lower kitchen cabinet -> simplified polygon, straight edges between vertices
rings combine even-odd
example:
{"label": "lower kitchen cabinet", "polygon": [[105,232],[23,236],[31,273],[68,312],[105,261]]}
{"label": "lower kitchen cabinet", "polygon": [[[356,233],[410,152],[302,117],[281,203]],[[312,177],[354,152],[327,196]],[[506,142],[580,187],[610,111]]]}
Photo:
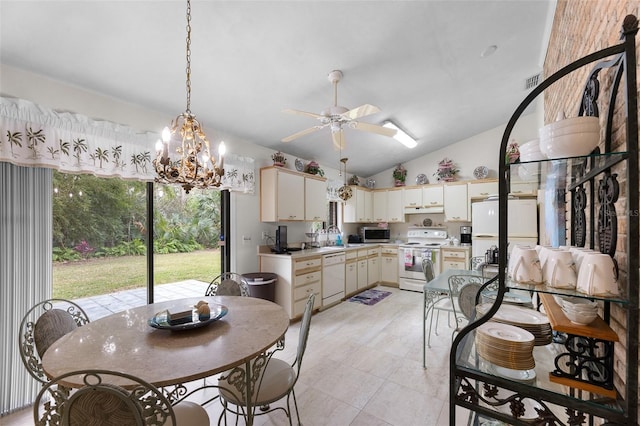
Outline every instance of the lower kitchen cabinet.
{"label": "lower kitchen cabinet", "polygon": [[311,293],[315,293],[314,309],[319,309],[322,302],[322,257],[318,255],[294,259],[285,255],[277,255],[273,256],[260,256],[260,271],[275,273],[278,277],[275,288],[275,302],[284,308],[291,319],[302,317],[307,299]]}
{"label": "lower kitchen cabinet", "polygon": [[470,261],[471,247],[445,247],[441,248],[442,268],[442,272],[443,272],[449,269],[470,269]]}
{"label": "lower kitchen cabinet", "polygon": [[345,296],[348,296],[357,292],[358,290],[358,273],[357,250],[346,251],[345,278]]}
{"label": "lower kitchen cabinet", "polygon": [[367,249],[357,250],[357,286],[358,290],[365,289],[368,285],[368,262],[367,253]]}
{"label": "lower kitchen cabinet", "polygon": [[380,257],[378,248],[368,250],[367,263],[367,286],[370,287],[375,286],[380,280],[380,265],[379,261]]}
{"label": "lower kitchen cabinet", "polygon": [[393,248],[383,247],[381,250],[380,279],[380,281],[384,284],[396,287],[398,286],[398,248]]}

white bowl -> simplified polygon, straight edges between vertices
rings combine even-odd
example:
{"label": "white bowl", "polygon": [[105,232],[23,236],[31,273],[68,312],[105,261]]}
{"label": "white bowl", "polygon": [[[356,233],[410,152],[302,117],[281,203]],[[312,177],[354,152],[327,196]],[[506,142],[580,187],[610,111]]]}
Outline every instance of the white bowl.
{"label": "white bowl", "polygon": [[582,133],[574,133],[546,139],[541,137],[541,151],[546,154],[547,158],[552,159],[567,157],[581,156],[590,154],[598,145],[600,141],[600,132],[584,132]]}
{"label": "white bowl", "polygon": [[543,127],[543,129],[559,129],[567,127],[578,127],[582,126],[585,128],[599,128],[599,118],[590,116],[576,116],[578,117],[566,118],[562,119],[551,123]]}
{"label": "white bowl", "polygon": [[563,308],[563,312],[570,321],[574,323],[583,325],[587,325],[594,321],[597,316],[597,312],[590,313],[578,312],[567,310]]}
{"label": "white bowl", "polygon": [[539,138],[537,138],[526,142],[519,146],[519,150],[522,155],[523,152],[527,153],[525,152],[539,151]]}

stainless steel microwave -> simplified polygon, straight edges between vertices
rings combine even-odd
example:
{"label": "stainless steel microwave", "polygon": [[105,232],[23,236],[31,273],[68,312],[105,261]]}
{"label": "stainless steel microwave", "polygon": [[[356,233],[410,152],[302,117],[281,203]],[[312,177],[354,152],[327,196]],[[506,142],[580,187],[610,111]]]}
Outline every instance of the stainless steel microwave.
{"label": "stainless steel microwave", "polygon": [[360,231],[363,243],[385,243],[389,242],[391,237],[391,233],[390,229],[386,228],[372,227],[361,227]]}

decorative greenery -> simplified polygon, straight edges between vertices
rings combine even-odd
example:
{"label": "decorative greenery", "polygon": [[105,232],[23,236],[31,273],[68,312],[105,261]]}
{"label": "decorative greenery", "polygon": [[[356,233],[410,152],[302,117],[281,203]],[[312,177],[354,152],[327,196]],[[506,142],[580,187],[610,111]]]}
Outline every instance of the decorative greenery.
{"label": "decorative greenery", "polygon": [[317,162],[313,161],[312,161],[307,164],[306,169],[306,173],[317,175],[324,177],[324,172],[319,166]]}
{"label": "decorative greenery", "polygon": [[514,140],[512,140],[510,144],[508,146],[506,152],[506,156],[505,160],[506,164],[515,163],[519,162],[520,156],[519,147],[518,143]]}
{"label": "decorative greenery", "polygon": [[404,185],[405,181],[406,181],[407,171],[402,164],[399,163],[393,172],[393,177],[396,182],[396,186],[403,185]]}
{"label": "decorative greenery", "polygon": [[287,160],[284,154],[279,151],[275,153],[271,156],[271,158],[275,165],[279,165],[283,166],[286,164]]}
{"label": "decorative greenery", "polygon": [[437,178],[439,182],[441,180],[446,181],[453,181],[455,176],[459,171],[458,167],[453,163],[454,162],[446,157],[438,163],[438,169],[434,174]]}

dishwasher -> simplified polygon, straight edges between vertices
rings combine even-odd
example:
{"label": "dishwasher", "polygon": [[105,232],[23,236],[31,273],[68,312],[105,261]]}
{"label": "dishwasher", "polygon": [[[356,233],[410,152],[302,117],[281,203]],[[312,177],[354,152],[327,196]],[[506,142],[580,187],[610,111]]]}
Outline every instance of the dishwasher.
{"label": "dishwasher", "polygon": [[346,257],[344,252],[323,255],[322,282],[322,306],[325,307],[340,301],[345,297],[345,263]]}

